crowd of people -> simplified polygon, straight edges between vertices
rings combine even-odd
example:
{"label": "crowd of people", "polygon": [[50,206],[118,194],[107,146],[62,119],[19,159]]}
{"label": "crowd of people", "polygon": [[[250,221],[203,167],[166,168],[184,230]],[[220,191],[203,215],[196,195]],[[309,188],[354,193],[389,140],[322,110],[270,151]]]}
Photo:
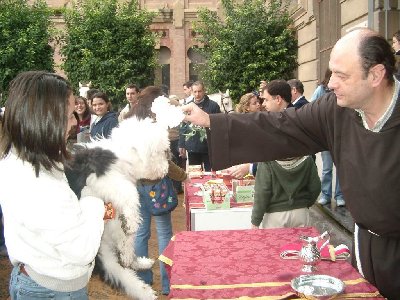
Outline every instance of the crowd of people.
{"label": "crowd of people", "polygon": [[[317,201],[322,205],[329,205],[333,199],[337,206],[347,206],[355,222],[353,264],[364,277],[376,286],[385,297],[393,300],[400,292],[400,277],[399,206],[396,181],[398,154],[395,145],[398,136],[399,84],[394,54],[400,55],[400,31],[393,36],[392,49],[386,40],[374,32],[366,29],[357,29],[343,36],[333,48],[325,76],[317,86],[309,102],[304,95],[304,85],[299,79],[262,81],[257,91],[243,93],[237,104],[235,113],[222,114],[219,105],[208,97],[204,83],[189,81],[183,84],[184,98],[170,97],[170,104],[181,105],[187,115],[179,128],[170,129],[171,150],[172,156],[168,176],[175,181],[175,188],[178,193],[182,191],[181,182],[187,179],[184,165],[201,165],[204,171],[224,169],[234,178],[255,177],[255,192],[251,223],[253,229],[264,228],[310,226],[309,208]],[[2,122],[0,146],[0,168],[9,171],[0,173],[2,188],[1,206],[5,224],[6,248],[0,227],[0,250],[2,255],[8,255],[14,267],[10,278],[10,295],[15,300],[22,287],[33,293],[55,294],[63,296],[72,295],[78,299],[87,299],[87,284],[92,271],[109,207],[87,191],[79,202],[70,189],[63,173],[62,164],[69,159],[73,144],[109,136],[113,128],[127,118],[155,118],[150,106],[158,96],[168,96],[162,87],[150,86],[140,89],[137,84],[126,85],[126,106],[118,113],[114,112],[107,94],[97,89],[90,89],[85,97],[74,96],[69,82],[56,74],[33,71],[21,73],[12,82]],[[143,221],[138,231],[132,250],[139,256],[148,256],[151,220],[155,221],[160,255],[172,236],[171,213],[155,216],[150,212],[147,187],[156,184],[143,178],[138,187]],[[169,295],[169,282],[164,265],[160,263],[162,294]],[[321,151],[323,166],[320,180],[313,155]],[[148,284],[153,284],[153,272],[149,269],[138,274]],[[332,188],[334,163],[337,167],[334,194]],[[23,179],[25,189],[12,188]]]}

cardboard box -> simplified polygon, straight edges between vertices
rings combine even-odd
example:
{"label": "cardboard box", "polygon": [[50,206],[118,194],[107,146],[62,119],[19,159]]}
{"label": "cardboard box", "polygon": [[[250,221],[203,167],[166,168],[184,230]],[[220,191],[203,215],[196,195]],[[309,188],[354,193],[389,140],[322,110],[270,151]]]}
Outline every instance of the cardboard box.
{"label": "cardboard box", "polygon": [[233,179],[232,182],[232,189],[234,198],[237,203],[254,202],[254,194],[255,180],[253,179],[243,179],[239,180]]}
{"label": "cardboard box", "polygon": [[202,178],[204,174],[203,175],[202,166],[200,165],[188,165],[187,167],[187,171],[189,178]]}
{"label": "cardboard box", "polygon": [[207,210],[230,209],[230,202],[231,194],[229,190],[226,185],[218,181],[211,183],[206,183],[202,185],[203,196],[203,200],[205,207]]}

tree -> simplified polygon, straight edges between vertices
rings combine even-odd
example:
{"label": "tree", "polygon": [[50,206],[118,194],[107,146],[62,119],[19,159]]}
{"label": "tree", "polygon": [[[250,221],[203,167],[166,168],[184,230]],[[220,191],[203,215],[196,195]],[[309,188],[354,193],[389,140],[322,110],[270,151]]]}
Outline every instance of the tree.
{"label": "tree", "polygon": [[153,14],[140,9],[136,0],[120,3],[116,0],[83,0],[74,4],[72,8],[65,11],[66,30],[61,51],[64,58],[63,68],[72,84],[77,88],[79,82],[92,82],[92,86],[100,89],[108,94],[114,104],[122,104],[125,100],[125,86],[129,83],[136,83],[143,86],[153,83],[155,63],[155,36],[150,30]]}
{"label": "tree", "polygon": [[240,3],[233,0],[222,0],[222,6],[224,11],[225,19],[220,18],[216,13],[206,9],[199,10],[199,20],[193,25],[197,35],[197,40],[205,46],[199,49],[208,62],[199,70],[202,78],[211,92],[221,90],[229,89],[235,102],[245,93],[258,88],[260,80],[287,79],[293,76],[293,72],[297,67],[297,42],[291,20],[287,11],[287,7],[283,5],[282,1],[272,0],[267,4],[262,0],[245,0]]}
{"label": "tree", "polygon": [[[44,0],[37,0],[30,6],[26,0],[0,0],[0,93],[7,94],[9,83],[19,72],[30,70],[44,70],[54,72],[53,54],[53,50],[49,44],[51,40],[51,25],[50,18],[51,12]],[[3,102],[7,96],[5,95]]]}

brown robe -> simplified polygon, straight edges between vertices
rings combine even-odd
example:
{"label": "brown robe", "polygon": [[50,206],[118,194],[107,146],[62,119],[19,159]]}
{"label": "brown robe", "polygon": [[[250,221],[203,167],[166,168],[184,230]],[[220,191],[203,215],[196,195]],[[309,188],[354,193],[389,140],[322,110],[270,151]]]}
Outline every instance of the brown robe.
{"label": "brown robe", "polygon": [[[304,106],[297,110],[291,108],[279,113],[270,113],[266,112],[243,114],[222,114],[210,115],[211,124],[209,134],[209,152],[213,169],[216,170],[246,162],[267,161],[316,153],[322,151],[330,151],[338,172],[342,190],[347,206],[355,221],[361,229],[358,242],[363,273],[369,281],[377,286],[381,293],[390,299],[395,299],[400,296],[400,148],[400,101],[398,100],[393,113],[380,132],[374,133],[364,128],[361,118],[354,109],[338,107],[334,93],[328,93],[318,100]],[[378,235],[371,234],[368,230]]]}

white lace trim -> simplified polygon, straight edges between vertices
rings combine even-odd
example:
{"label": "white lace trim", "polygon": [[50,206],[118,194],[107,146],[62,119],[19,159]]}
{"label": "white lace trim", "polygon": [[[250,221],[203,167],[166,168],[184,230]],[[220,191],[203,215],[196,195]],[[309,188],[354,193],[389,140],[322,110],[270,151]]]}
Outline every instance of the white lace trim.
{"label": "white lace trim", "polygon": [[277,163],[283,168],[287,170],[295,168],[298,166],[308,158],[308,156],[303,156],[305,157],[298,157],[286,160],[276,160]]}
{"label": "white lace trim", "polygon": [[359,245],[359,240],[358,242],[359,236],[359,228],[356,223],[355,225],[354,232],[354,242],[355,256],[356,260],[357,268],[360,274],[365,278],[364,274],[363,274],[361,262],[360,258]]}
{"label": "white lace trim", "polygon": [[395,77],[394,79],[395,83],[395,87],[391,102],[389,106],[385,112],[381,117],[376,123],[373,128],[369,128],[368,124],[367,123],[364,111],[360,109],[356,109],[362,119],[363,125],[366,129],[371,131],[374,132],[379,132],[383,127],[392,114],[397,101],[398,96],[400,88],[400,86],[399,82]]}

